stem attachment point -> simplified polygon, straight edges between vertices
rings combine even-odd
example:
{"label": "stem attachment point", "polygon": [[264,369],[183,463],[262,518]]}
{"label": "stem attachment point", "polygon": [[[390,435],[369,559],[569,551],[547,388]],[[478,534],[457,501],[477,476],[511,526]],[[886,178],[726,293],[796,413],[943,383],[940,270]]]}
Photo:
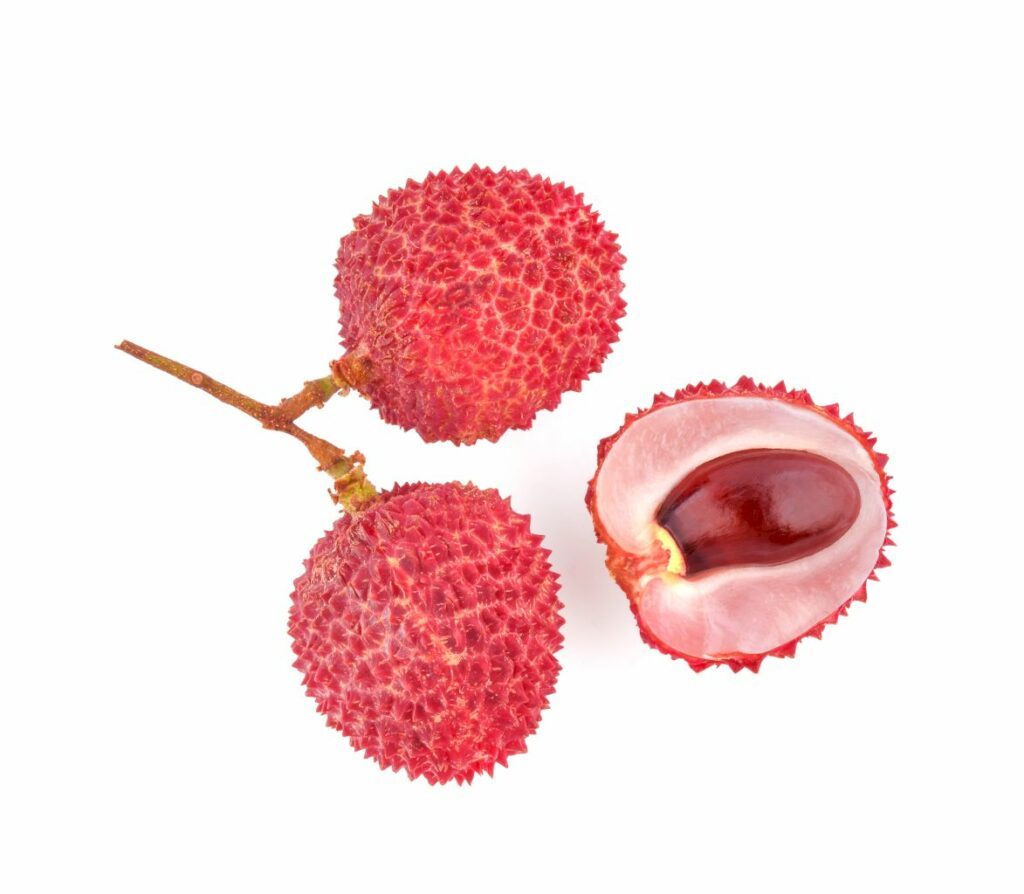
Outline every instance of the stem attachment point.
{"label": "stem attachment point", "polygon": [[265,428],[286,433],[303,443],[320,468],[335,480],[331,498],[349,512],[355,512],[378,495],[363,471],[364,457],[359,451],[348,455],[338,447],[298,427],[294,421],[312,407],[321,407],[334,394],[349,389],[345,383],[337,381],[333,375],[306,382],[298,393],[281,401],[275,406],[261,403],[190,367],[128,341],[122,341],[116,348],[201,390],[256,419]]}

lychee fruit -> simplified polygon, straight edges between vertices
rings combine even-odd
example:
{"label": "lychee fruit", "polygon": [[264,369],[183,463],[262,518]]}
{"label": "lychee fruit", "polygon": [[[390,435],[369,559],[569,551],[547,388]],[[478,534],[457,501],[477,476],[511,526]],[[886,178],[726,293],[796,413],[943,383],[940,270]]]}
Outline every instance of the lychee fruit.
{"label": "lychee fruit", "polygon": [[498,439],[506,430],[529,428],[538,410],[555,408],[566,390],[578,390],[589,375],[599,370],[617,337],[624,310],[620,272],[624,260],[614,234],[608,232],[582,196],[568,186],[520,171],[474,167],[467,171],[440,172],[382,195],[369,214],[355,218],[353,231],[340,241],[335,282],[345,356],[331,365],[339,386],[363,392],[386,421],[416,431],[427,441],[446,440],[461,444]]}
{"label": "lychee fruit", "polygon": [[323,381],[308,382],[301,391],[275,405],[263,404],[190,367],[127,341],[118,348],[250,415],[270,429],[284,432],[299,440],[334,481],[332,496],[346,511],[316,544],[293,591],[289,628],[305,686],[328,721],[381,766],[436,782],[467,782],[526,749],[525,738],[535,731],[560,669],[555,655],[562,643],[558,584],[538,535],[532,534],[528,517],[514,512],[498,492],[460,483],[402,485],[379,494],[364,476],[362,454],[349,454],[296,426],[295,419],[334,393]]}
{"label": "lychee fruit", "polygon": [[305,686],[328,721],[382,767],[406,771],[410,777],[424,776],[429,782],[465,781],[526,750],[525,738],[535,731],[560,669],[554,655],[561,643],[558,586],[539,536],[531,533],[527,516],[517,515],[497,492],[461,483],[404,485],[382,494],[356,514],[342,516],[315,546],[292,596],[290,632]]}
{"label": "lychee fruit", "polygon": [[845,613],[853,600],[866,600],[866,584],[888,560],[884,554],[894,526],[886,456],[874,450],[875,439],[832,405],[816,406],[807,392],[761,385],[744,376],[731,388],[716,381],[657,396],[649,409],[627,417],[622,429],[599,444],[597,470],[586,495],[599,540],[606,545],[608,569],[628,596],[643,639],[655,648],[686,661],[697,671],[716,664],[757,671],[766,655],[793,657],[797,641],[808,635],[820,637],[823,628]]}

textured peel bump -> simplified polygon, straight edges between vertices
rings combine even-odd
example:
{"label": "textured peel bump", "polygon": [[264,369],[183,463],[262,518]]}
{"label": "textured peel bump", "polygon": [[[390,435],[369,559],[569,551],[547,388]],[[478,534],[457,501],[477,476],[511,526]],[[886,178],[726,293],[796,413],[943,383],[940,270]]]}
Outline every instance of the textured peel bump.
{"label": "textured peel bump", "polygon": [[440,172],[382,195],[369,214],[355,218],[353,231],[342,239],[337,257],[335,284],[345,356],[335,364],[339,375],[366,396],[386,421],[417,431],[426,441],[447,440],[468,445],[479,439],[496,440],[507,430],[529,428],[538,410],[555,408],[566,390],[580,390],[583,381],[599,370],[617,338],[625,309],[620,272],[624,260],[615,237],[573,188],[525,172],[474,167],[467,171]]}
{"label": "textured peel bump", "polygon": [[[787,389],[784,382],[770,388],[743,377],[731,388],[718,381],[689,386],[671,395],[659,394],[649,409],[627,416],[622,429],[599,444],[597,470],[586,495],[599,541],[606,545],[608,569],[628,596],[643,638],[655,648],[686,661],[698,671],[715,664],[757,670],[766,656],[792,657],[798,642],[806,636],[820,637],[824,628],[846,613],[852,601],[866,599],[866,581],[876,579],[875,569],[889,565],[884,549],[894,544],[888,533],[895,527],[886,455],[875,451],[876,438],[855,424],[852,414],[842,416],[837,405],[817,406],[806,391]],[[853,487],[855,512],[848,525],[831,540],[796,558],[767,564],[747,563],[686,574],[685,561],[657,520],[659,509],[673,488],[728,458],[758,456],[812,457],[818,465],[826,464]]]}
{"label": "textured peel bump", "polygon": [[306,689],[330,725],[381,766],[435,782],[465,782],[526,750],[526,738],[535,731],[561,669],[555,655],[562,642],[558,584],[540,537],[530,532],[529,517],[517,514],[497,492],[459,483],[421,484],[395,486],[357,514],[342,516],[315,546],[292,595],[289,630]]}

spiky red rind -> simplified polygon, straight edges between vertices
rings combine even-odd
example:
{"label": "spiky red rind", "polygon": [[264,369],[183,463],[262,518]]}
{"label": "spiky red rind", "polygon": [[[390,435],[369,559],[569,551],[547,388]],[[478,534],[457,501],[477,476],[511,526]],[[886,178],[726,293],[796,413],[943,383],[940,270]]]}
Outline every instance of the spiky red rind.
{"label": "spiky red rind", "polygon": [[467,171],[439,172],[380,197],[370,214],[355,218],[355,230],[340,241],[335,284],[341,312],[342,339],[348,353],[339,370],[344,379],[346,363],[358,365],[355,388],[365,394],[386,421],[417,430],[426,441],[443,440],[469,444],[479,439],[496,440],[507,430],[528,428],[539,409],[555,409],[565,391],[580,390],[583,381],[599,369],[617,338],[624,309],[620,271],[624,261],[615,237],[573,188],[521,171],[475,167]]}
{"label": "spiky red rind", "polygon": [[342,516],[315,546],[292,593],[289,630],[306,689],[328,721],[381,766],[435,782],[465,782],[526,749],[525,739],[535,731],[559,673],[556,653],[562,642],[558,584],[539,536],[530,532],[529,517],[514,512],[498,493],[466,484],[416,484],[397,486],[354,515]]}
{"label": "spiky red rind", "polygon": [[642,638],[652,647],[674,658],[683,659],[697,672],[716,665],[725,665],[735,672],[745,669],[757,672],[766,657],[794,657],[797,644],[808,636],[820,639],[824,629],[845,615],[853,602],[867,600],[867,581],[834,612],[795,638],[771,650],[758,654],[739,653],[718,659],[695,657],[671,649],[661,642],[646,628],[639,613],[635,594],[630,585],[638,576],[638,559],[617,549],[601,521],[596,505],[596,482],[605,458],[614,444],[632,424],[660,407],[687,401],[751,396],[784,401],[817,411],[854,437],[871,457],[881,485],[881,495],[886,511],[886,536],[868,580],[878,580],[874,572],[891,564],[885,553],[886,548],[896,544],[887,533],[897,526],[892,510],[891,476],[884,470],[890,457],[875,450],[876,438],[855,423],[852,413],[842,417],[838,404],[817,405],[806,390],[788,389],[782,380],[774,386],[767,386],[742,375],[732,387],[718,380],[686,386],[672,394],[658,393],[649,408],[627,414],[619,430],[598,443],[596,471],[588,486],[585,500],[593,521],[597,538],[606,548],[606,564],[613,577],[627,595]]}

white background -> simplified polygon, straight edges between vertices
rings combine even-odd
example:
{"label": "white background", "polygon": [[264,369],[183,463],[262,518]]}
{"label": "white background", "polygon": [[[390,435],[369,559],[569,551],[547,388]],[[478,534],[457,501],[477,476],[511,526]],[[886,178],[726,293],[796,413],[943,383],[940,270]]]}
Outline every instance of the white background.
{"label": "white background", "polygon": [[[11,4],[0,19],[4,441],[0,887],[7,891],[436,891],[623,890],[756,891],[1021,890],[1021,622],[1020,302],[1024,294],[1021,6],[986,2],[478,4]],[[301,447],[111,349],[123,337],[165,351],[268,401],[290,393],[338,353],[332,264],[338,240],[381,191],[436,169],[475,163],[529,168],[580,188],[622,239],[629,309],[615,354],[581,392],[499,444],[457,449],[384,425],[361,398],[338,399],[306,419],[313,431],[365,454],[373,481],[469,479],[501,490],[545,532],[564,585],[566,641],[558,690],[526,755],[469,787],[435,787],[378,770],[323,724],[292,666],[286,619],[290,586],[313,542],[335,516],[321,479]],[[899,546],[866,603],[791,660],[768,660],[760,673],[693,672],[641,643],[624,597],[606,575],[583,501],[597,442],[657,391],[740,373],[808,388],[820,402],[840,401],[892,454]]]}

